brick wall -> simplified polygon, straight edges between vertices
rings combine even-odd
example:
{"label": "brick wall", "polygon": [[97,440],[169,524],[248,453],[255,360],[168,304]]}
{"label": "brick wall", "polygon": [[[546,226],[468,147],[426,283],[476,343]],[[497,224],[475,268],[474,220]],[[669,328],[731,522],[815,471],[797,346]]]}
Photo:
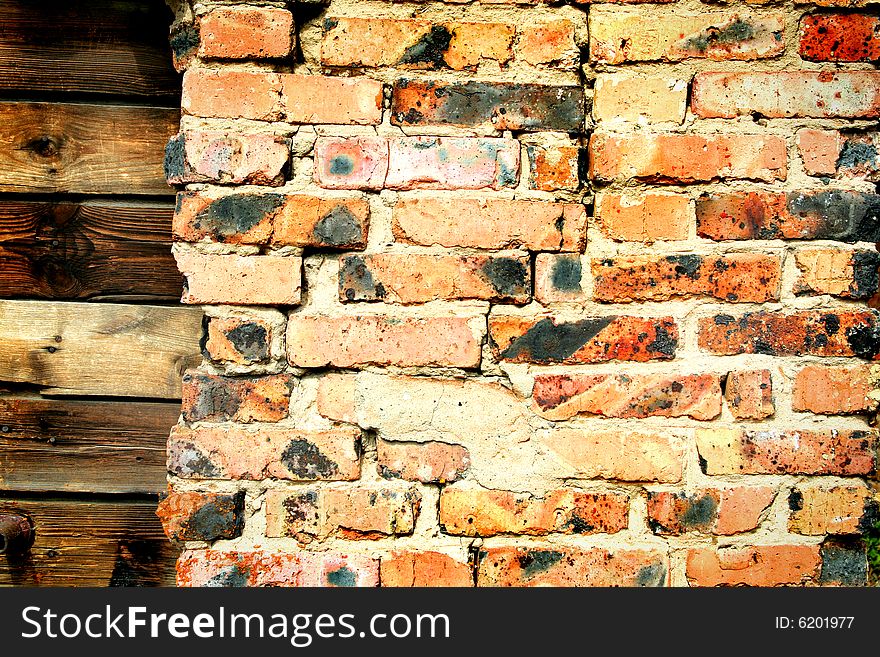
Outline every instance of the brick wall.
{"label": "brick wall", "polygon": [[880,115],[879,20],[867,2],[708,4],[692,0],[646,3],[493,1],[406,2],[334,0],[327,5],[216,2],[179,7],[171,41],[184,76],[182,132],[167,145],[167,180],[180,188],[174,227],[177,264],[186,277],[184,302],[205,305],[204,363],[184,376],[183,413],[169,440],[170,494],[158,510],[171,537],[188,543],[177,569],[180,585],[692,585],[866,584],[865,534],[879,520],[877,484],[878,434],[872,429],[880,354],[877,251],[880,231],[876,118]]}

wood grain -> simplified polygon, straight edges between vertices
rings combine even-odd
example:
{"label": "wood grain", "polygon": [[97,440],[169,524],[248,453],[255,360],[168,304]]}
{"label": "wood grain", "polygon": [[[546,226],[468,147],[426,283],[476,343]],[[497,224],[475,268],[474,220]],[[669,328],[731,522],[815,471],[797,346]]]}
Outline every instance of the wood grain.
{"label": "wood grain", "polygon": [[21,491],[117,493],[159,493],[166,488],[166,442],[170,429],[177,421],[180,410],[180,403],[132,403],[62,400],[21,397],[0,398],[0,490]]}
{"label": "wood grain", "polygon": [[90,395],[179,399],[181,392],[181,377],[184,370],[201,362],[199,342],[202,332],[202,312],[199,308],[86,303],[0,300],[0,381],[34,384],[45,388],[40,391],[46,395]]}
{"label": "wood grain", "polygon": [[141,299],[168,300],[180,299],[182,280],[171,254],[171,225],[173,205],[167,204],[108,201],[91,201],[82,203],[5,201],[0,198],[0,298],[38,298],[61,299],[113,298],[135,296]]}
{"label": "wood grain", "polygon": [[30,515],[36,523],[36,541],[28,555],[16,558],[0,557],[0,586],[172,586],[174,582],[174,564],[180,550],[168,541],[155,514],[156,501],[127,502],[70,500],[49,498],[35,499],[17,499],[13,497],[1,497],[0,510],[21,510]]}
{"label": "wood grain", "polygon": [[169,138],[178,131],[179,110],[134,106],[58,103],[0,102],[0,192],[154,195],[170,196],[174,191],[166,184],[163,170],[164,148]]}
{"label": "wood grain", "polygon": [[168,40],[172,14],[162,0],[42,0],[36,9],[32,3],[19,0],[0,0],[0,90],[102,94],[169,99],[168,103],[180,95],[179,75],[174,71]]}

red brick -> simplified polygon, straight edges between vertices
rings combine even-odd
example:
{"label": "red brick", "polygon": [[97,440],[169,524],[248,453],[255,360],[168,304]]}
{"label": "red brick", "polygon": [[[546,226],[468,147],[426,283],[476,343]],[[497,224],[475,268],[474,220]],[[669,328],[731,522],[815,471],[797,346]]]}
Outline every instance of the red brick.
{"label": "red brick", "polygon": [[871,366],[867,365],[852,367],[828,367],[809,365],[800,370],[795,377],[792,404],[794,410],[833,415],[865,412],[877,409],[877,401],[871,399],[867,396],[874,390],[875,385],[872,381]]}
{"label": "red brick", "polygon": [[490,315],[489,322],[490,345],[496,359],[514,362],[527,362],[540,364],[605,362],[611,360],[643,361],[673,359],[678,340],[678,328],[673,318],[647,318],[611,315],[602,317],[581,317],[570,320],[548,316],[522,316]]}
{"label": "red brick", "polygon": [[799,356],[806,355],[829,356],[855,356],[875,361],[880,355],[880,325],[877,313],[871,310],[857,311],[841,310],[828,312],[814,311],[801,311],[789,313],[769,312],[763,311],[745,314],[738,317],[722,314],[699,318],[699,345],[701,349],[720,355],[751,353],[779,356]]}
{"label": "red brick", "polygon": [[393,208],[393,227],[395,239],[409,244],[490,249],[517,248],[546,251],[582,251],[586,241],[586,213],[583,205],[539,201],[475,198],[401,198]]}
{"label": "red brick", "polygon": [[547,545],[488,547],[480,550],[477,577],[477,586],[558,586],[601,587],[618,586],[661,587],[669,585],[669,566],[667,554],[657,551],[619,549],[612,551],[600,548],[584,549],[553,544]]}
{"label": "red brick", "polygon": [[492,536],[500,534],[544,535],[552,533],[578,534],[615,533],[627,528],[629,498],[626,494],[593,492],[570,488],[565,488],[548,491],[540,497],[529,494],[503,490],[492,490],[464,484],[443,487],[441,492],[439,522],[442,531],[449,534],[468,536]]}
{"label": "red brick", "polygon": [[584,96],[582,87],[473,81],[446,83],[438,81],[419,81],[406,78],[395,81],[392,93],[391,123],[395,125],[451,125],[501,131],[508,130],[521,131],[552,130],[564,132],[579,132],[584,122]]}
{"label": "red brick", "polygon": [[395,315],[331,315],[294,313],[288,319],[287,348],[289,364],[299,367],[352,367],[370,365],[477,367],[481,357],[481,341],[486,328],[483,316],[447,316],[425,317]]}
{"label": "red brick", "polygon": [[156,513],[162,523],[166,536],[173,541],[185,541],[189,540],[210,541],[218,539],[230,539],[240,536],[244,526],[244,505],[245,495],[242,491],[234,495],[194,492],[173,492],[160,501]]}
{"label": "red brick", "polygon": [[594,298],[605,302],[624,303],[634,301],[665,301],[675,297],[708,296],[731,302],[761,303],[779,298],[781,264],[779,258],[757,254],[733,254],[717,256],[704,256],[690,253],[681,255],[655,256],[629,256],[617,258],[593,259]]}
{"label": "red brick", "polygon": [[557,460],[579,478],[616,480],[636,482],[643,481],[656,481],[664,483],[674,483],[681,480],[684,460],[683,438],[658,432],[635,431],[628,428],[602,431],[580,428],[559,428],[550,431],[541,437],[541,444],[553,454]]}
{"label": "red brick", "polygon": [[870,490],[862,483],[830,486],[822,482],[813,481],[796,484],[789,497],[789,505],[791,512],[789,523],[789,531],[805,535],[848,534],[860,534],[865,530],[877,508],[878,500],[873,497]]}
{"label": "red brick", "polygon": [[880,163],[877,156],[877,149],[880,144],[880,132],[863,132],[845,133],[837,131],[827,131],[804,128],[797,132],[797,144],[799,153],[803,161],[806,173],[813,176],[866,179],[873,181],[880,179]]}
{"label": "red brick", "polygon": [[683,492],[648,491],[647,505],[649,525],[653,533],[664,535],[680,535],[692,531],[718,535],[730,535],[754,530],[758,527],[765,512],[772,503],[777,491],[771,487],[740,487],[702,489],[693,493]]}
{"label": "red brick", "polygon": [[281,96],[281,74],[259,71],[223,70],[190,68],[183,76],[183,83],[181,107],[186,114],[203,117],[240,118],[270,121],[282,120],[283,112]]}
{"label": "red brick", "polygon": [[772,586],[804,584],[818,578],[820,566],[819,547],[800,545],[773,545],[739,548],[696,548],[688,551],[687,562],[687,577],[691,586]]}
{"label": "red brick", "polygon": [[342,428],[323,431],[272,427],[263,427],[253,430],[237,427],[201,427],[196,429],[174,426],[168,444],[168,470],[176,476],[191,479],[271,480],[316,481],[357,480],[360,476],[360,429]]}
{"label": "red brick", "polygon": [[732,118],[742,115],[759,114],[766,117],[869,118],[880,116],[880,71],[781,71],[777,72],[700,73],[694,77],[691,101],[692,111],[700,117],[708,118],[713,117]]}
{"label": "red brick", "polygon": [[222,184],[249,184],[275,186],[283,184],[290,153],[288,143],[283,137],[266,134],[235,134],[224,131],[202,131],[190,130],[181,133],[171,139],[166,147],[165,158],[165,173],[168,183],[172,185],[207,182]]}
{"label": "red brick", "polygon": [[719,179],[752,179],[770,182],[777,179],[786,179],[786,141],[777,135],[739,134],[714,134],[708,135],[667,133],[615,135],[596,132],[590,137],[590,179],[601,181],[629,180],[634,178],[660,182],[695,182]]}
{"label": "red brick", "polygon": [[544,374],[536,376],[532,394],[535,413],[552,420],[565,420],[579,414],[589,414],[607,417],[640,418],[655,416],[672,417],[688,416],[698,420],[710,420],[720,416],[722,395],[719,376],[707,374],[698,375],[628,374]]}
{"label": "red brick", "polygon": [[382,557],[380,567],[381,583],[382,587],[473,587],[474,583],[470,565],[466,555],[458,558],[440,552],[428,551],[424,552],[397,550],[387,557]]}
{"label": "red brick", "polygon": [[388,441],[380,439],[377,442],[377,469],[381,477],[388,479],[401,479],[426,483],[446,483],[458,480],[468,471],[471,462],[468,450],[464,446],[434,441],[420,442],[408,442]]}
{"label": "red brick", "polygon": [[421,303],[436,300],[476,299],[512,303],[527,303],[531,298],[531,267],[528,255],[517,254],[485,256],[469,256],[399,253],[374,254],[345,256],[340,259],[339,286],[340,301],[382,301],[388,303]]}
{"label": "red brick", "polygon": [[235,364],[251,364],[269,361],[275,330],[271,323],[256,317],[230,317],[226,318],[212,317],[208,320],[207,339],[203,351],[210,360]]}
{"label": "red brick", "polygon": [[376,539],[381,537],[412,534],[419,511],[421,496],[415,488],[368,485],[318,488],[306,491],[290,492],[279,490],[269,490],[266,495],[266,536],[271,537],[293,537],[305,542],[316,539],[321,540],[333,534],[350,539]]}
{"label": "red brick", "polygon": [[312,552],[280,553],[276,551],[233,552],[214,550],[188,550],[183,553],[177,562],[177,585],[181,587],[211,586],[232,587],[248,586],[253,587],[283,586],[294,587],[334,587],[345,586],[374,587],[379,585],[379,560],[361,555],[349,555],[338,552]]}
{"label": "red brick", "polygon": [[643,75],[613,74],[598,74],[595,81],[592,114],[594,119],[601,122],[660,123],[668,122],[680,124],[684,121],[687,105],[687,95],[688,85],[686,81],[670,77],[655,77]]}
{"label": "red brick", "polygon": [[580,163],[582,158],[586,156],[586,151],[577,146],[549,146],[527,145],[527,154],[529,161],[529,188],[544,191],[577,191],[580,187]]}
{"label": "red brick", "polygon": [[627,12],[617,9],[593,8],[590,12],[590,56],[592,61],[613,64],[638,61],[677,61],[688,58],[706,58],[714,60],[749,60],[779,56],[784,51],[784,16],[776,14],[760,17],[728,12],[702,12],[695,14],[665,12],[646,15],[642,12]]}
{"label": "red brick", "polygon": [[869,299],[877,293],[880,282],[878,274],[880,267],[880,254],[873,250],[811,249],[806,249],[795,252],[795,259],[800,275],[794,286],[794,293],[799,294],[826,294],[847,299]]}
{"label": "red brick", "polygon": [[294,386],[294,378],[287,374],[247,377],[227,377],[193,371],[188,371],[182,377],[182,411],[184,422],[209,421],[232,421],[244,423],[256,421],[265,422],[275,422],[287,417],[291,393]]}
{"label": "red brick", "polygon": [[800,41],[799,53],[803,59],[811,61],[828,61],[845,62],[876,61],[880,60],[880,20],[877,16],[853,13],[851,14],[813,14],[805,16],[801,20],[799,37]]}
{"label": "red brick", "polygon": [[826,239],[849,242],[862,241],[880,241],[880,227],[876,208],[880,196],[858,192],[834,190],[828,191],[780,192],[757,192],[721,194],[704,194],[696,202],[698,235],[716,240],[777,239]]}
{"label": "red brick", "polygon": [[688,196],[679,194],[651,193],[638,196],[609,193],[599,193],[596,198],[596,214],[603,230],[608,237],[620,241],[629,241],[652,242],[656,240],[687,240],[690,226],[694,223],[694,213]]}
{"label": "red brick", "polygon": [[757,420],[772,416],[775,412],[771,372],[767,369],[762,370],[748,370],[728,372],[725,389],[725,398],[732,415],[739,420],[749,419]]}
{"label": "red brick", "polygon": [[498,23],[431,22],[426,20],[403,20],[395,19],[332,17],[324,20],[324,32],[321,48],[321,61],[324,66],[337,67],[381,67],[390,66],[412,69],[430,69],[475,70],[481,62],[492,60],[503,66],[513,58],[512,47],[515,30],[514,26]]}
{"label": "red brick", "polygon": [[290,12],[284,9],[267,7],[256,8],[227,7],[213,9],[199,19],[199,29],[201,40],[199,55],[205,58],[234,59],[265,58],[282,58],[290,55],[293,45],[293,18]]}
{"label": "red brick", "polygon": [[300,303],[301,295],[302,261],[301,257],[265,255],[248,256],[204,254],[193,251],[175,252],[175,258],[178,268],[185,277],[184,293],[181,302],[189,304],[279,305],[295,305]]}
{"label": "red brick", "polygon": [[575,41],[575,26],[571,21],[563,19],[538,24],[526,22],[518,27],[514,50],[516,59],[535,66],[543,66],[560,69],[577,71],[580,63],[580,51]]}
{"label": "red brick", "polygon": [[586,297],[582,286],[583,268],[580,254],[563,253],[559,254],[549,253],[538,253],[535,258],[535,299],[543,304],[570,301],[582,301]]}
{"label": "red brick", "polygon": [[738,474],[807,474],[848,476],[870,475],[876,471],[877,433],[869,430],[787,430],[771,429],[760,431],[715,428],[711,429],[698,429],[696,435],[697,447],[707,475]]}

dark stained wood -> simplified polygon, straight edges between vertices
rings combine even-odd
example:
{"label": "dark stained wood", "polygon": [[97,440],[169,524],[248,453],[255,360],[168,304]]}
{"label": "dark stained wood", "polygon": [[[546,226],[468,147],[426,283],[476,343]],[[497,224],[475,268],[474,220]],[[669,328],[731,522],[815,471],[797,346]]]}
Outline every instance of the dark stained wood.
{"label": "dark stained wood", "polygon": [[127,403],[61,400],[19,397],[0,398],[0,490],[13,491],[124,493],[159,493],[166,488],[166,442],[170,429],[177,421],[180,410],[180,403]]}
{"label": "dark stained wood", "polygon": [[203,314],[200,308],[117,304],[2,300],[0,304],[0,381],[33,384],[45,387],[40,391],[45,395],[92,395],[179,399],[181,394],[181,377],[186,368],[199,364]]}
{"label": "dark stained wood", "polygon": [[174,564],[180,550],[168,541],[154,512],[157,502],[88,501],[45,498],[32,500],[0,497],[0,510],[20,510],[29,514],[36,522],[36,541],[30,552],[23,557],[11,558],[0,556],[0,586],[174,586]]}
{"label": "dark stained wood", "polygon": [[150,195],[173,195],[173,190],[166,184],[163,170],[164,148],[169,138],[178,131],[179,110],[134,106],[58,103],[0,102],[0,192]]}
{"label": "dark stained wood", "polygon": [[171,235],[172,205],[109,201],[77,203],[4,201],[0,197],[0,298],[86,299],[131,296],[148,299],[174,300],[180,297],[183,282],[171,254]]}
{"label": "dark stained wood", "polygon": [[42,0],[38,3],[19,0],[0,0],[0,90],[109,94],[120,96],[163,97],[171,107],[180,92],[179,75],[174,71],[168,40],[172,14],[162,0]]}

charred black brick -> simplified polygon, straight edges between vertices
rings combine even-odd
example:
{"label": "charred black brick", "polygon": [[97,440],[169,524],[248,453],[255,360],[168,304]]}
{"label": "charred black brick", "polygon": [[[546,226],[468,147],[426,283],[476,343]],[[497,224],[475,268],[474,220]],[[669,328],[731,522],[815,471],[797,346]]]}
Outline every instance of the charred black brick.
{"label": "charred black brick", "polygon": [[319,243],[335,247],[350,246],[359,246],[363,244],[363,231],[360,223],[357,219],[345,205],[340,204],[336,206],[317,222],[314,231],[314,236]]}
{"label": "charred black brick", "polygon": [[528,283],[529,273],[524,263],[519,259],[500,257],[494,257],[486,260],[482,267],[482,271],[488,279],[493,288],[503,297],[515,297],[528,292]]}
{"label": "charred black brick", "polygon": [[423,35],[417,42],[408,48],[401,57],[397,64],[425,64],[428,68],[437,69],[446,67],[445,55],[449,48],[453,35],[444,25],[434,25],[427,34]]}
{"label": "charred black brick", "polygon": [[821,562],[822,562],[819,581],[824,584],[837,584],[843,586],[865,586],[867,582],[867,561],[865,545],[858,539],[847,539],[832,537],[824,541],[820,549]]}
{"label": "charred black brick", "polygon": [[249,362],[259,362],[267,359],[269,354],[268,333],[265,327],[254,322],[243,322],[225,334],[235,348]]}
{"label": "charred black brick", "polygon": [[554,288],[561,291],[570,292],[581,292],[582,264],[579,256],[564,256],[555,258],[551,275],[551,281]]}
{"label": "charred black brick", "polygon": [[227,238],[238,236],[245,233],[258,224],[280,207],[284,200],[282,195],[276,194],[233,194],[216,199],[195,217],[195,228],[209,231],[216,240],[222,241]]}
{"label": "charred black brick", "polygon": [[555,324],[550,317],[542,319],[530,328],[526,333],[515,340],[500,354],[503,359],[514,359],[522,355],[528,356],[529,360],[538,363],[548,363],[561,361],[571,356],[613,322],[617,317],[611,316]]}
{"label": "charred black brick", "polygon": [[338,473],[338,464],[324,455],[315,445],[306,440],[292,440],[288,444],[281,456],[281,460],[290,473],[302,479],[314,479],[330,477]]}

